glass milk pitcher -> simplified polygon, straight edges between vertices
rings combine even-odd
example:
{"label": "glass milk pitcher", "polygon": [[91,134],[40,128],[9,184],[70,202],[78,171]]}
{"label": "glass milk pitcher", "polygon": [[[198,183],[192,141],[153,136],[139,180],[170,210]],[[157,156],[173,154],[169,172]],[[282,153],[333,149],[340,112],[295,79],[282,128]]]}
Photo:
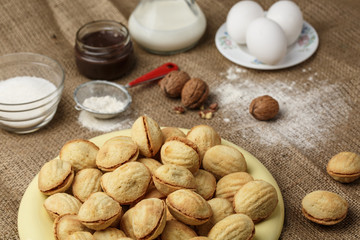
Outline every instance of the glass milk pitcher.
{"label": "glass milk pitcher", "polygon": [[132,39],[148,51],[152,53],[167,55],[186,51],[191,48],[194,47],[204,33],[206,26],[206,20],[205,16],[195,0],[141,0],[137,7],[132,13],[129,19],[128,26]]}

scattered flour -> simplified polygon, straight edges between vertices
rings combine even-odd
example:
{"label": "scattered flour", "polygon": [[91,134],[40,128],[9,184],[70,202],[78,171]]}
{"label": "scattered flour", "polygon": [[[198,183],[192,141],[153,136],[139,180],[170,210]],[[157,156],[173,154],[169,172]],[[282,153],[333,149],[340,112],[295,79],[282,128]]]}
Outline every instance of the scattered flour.
{"label": "scattered flour", "polygon": [[128,110],[124,112],[119,116],[115,118],[109,119],[98,119],[94,117],[89,113],[85,111],[81,111],[79,115],[78,120],[82,127],[84,127],[90,130],[90,131],[109,132],[117,130],[127,129],[131,128],[133,123],[133,119],[128,115],[130,115],[129,110]]}
{"label": "scattered flour", "polygon": [[[300,86],[298,82],[274,81],[259,83],[247,77],[244,70],[236,66],[231,66],[227,71],[219,74],[226,78],[219,86],[213,87],[215,93],[222,112],[223,121],[228,124],[232,124],[231,129],[239,130],[244,138],[250,138],[254,139],[254,133],[258,135],[257,139],[259,143],[265,145],[284,144],[288,143],[303,147],[308,149],[316,147],[315,142],[334,137],[330,131],[335,128],[338,123],[333,119],[333,114],[322,114],[325,112],[330,113],[332,109],[341,107],[343,116],[347,116],[351,109],[344,98],[338,90],[339,86],[317,78],[318,73],[312,73],[311,68],[301,70],[304,74],[304,78],[309,82],[308,87]],[[255,123],[248,111],[249,105],[252,99],[262,95],[269,95],[275,98],[280,103],[280,111],[279,115],[275,121]],[[332,101],[328,101],[328,96],[332,96]],[[239,124],[239,118],[244,124]]]}

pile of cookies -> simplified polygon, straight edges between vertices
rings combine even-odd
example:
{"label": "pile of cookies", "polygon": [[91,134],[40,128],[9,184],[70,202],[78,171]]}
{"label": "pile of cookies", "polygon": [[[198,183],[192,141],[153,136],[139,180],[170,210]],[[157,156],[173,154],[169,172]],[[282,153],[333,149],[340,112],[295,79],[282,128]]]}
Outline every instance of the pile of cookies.
{"label": "pile of cookies", "polygon": [[213,128],[207,125],[197,125],[186,134],[177,128],[171,127],[161,129],[155,121],[147,116],[141,116],[134,123],[131,130],[131,136],[116,136],[106,141],[101,147],[83,139],[78,139],[67,142],[60,151],[59,157],[44,164],[39,173],[38,186],[42,193],[48,196],[44,202],[44,207],[54,221],[54,234],[56,240],[82,240],[159,239],[163,240],[186,239],[238,240],[254,238],[255,232],[255,223],[262,221],[272,214],[278,203],[278,196],[274,186],[263,180],[256,180],[248,173],[246,160],[240,151],[230,146],[221,144],[221,138]]}

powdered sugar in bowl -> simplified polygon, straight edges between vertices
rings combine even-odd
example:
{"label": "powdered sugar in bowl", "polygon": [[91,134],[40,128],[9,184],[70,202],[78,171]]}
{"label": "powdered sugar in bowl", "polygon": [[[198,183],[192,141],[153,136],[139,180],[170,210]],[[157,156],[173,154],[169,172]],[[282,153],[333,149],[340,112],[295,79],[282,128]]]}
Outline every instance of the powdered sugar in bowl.
{"label": "powdered sugar in bowl", "polygon": [[74,92],[74,99],[76,103],[76,110],[84,110],[88,112],[96,118],[105,119],[113,118],[126,110],[130,106],[132,99],[130,95],[124,86],[115,83],[102,80],[97,80],[95,81],[87,82],[77,87]]}
{"label": "powdered sugar in bowl", "polygon": [[55,114],[59,103],[64,86],[64,81],[65,75],[63,70],[58,62],[46,56],[33,53],[15,53],[6,55],[0,57],[0,128],[13,132],[21,134],[33,132],[41,128],[51,121]]}

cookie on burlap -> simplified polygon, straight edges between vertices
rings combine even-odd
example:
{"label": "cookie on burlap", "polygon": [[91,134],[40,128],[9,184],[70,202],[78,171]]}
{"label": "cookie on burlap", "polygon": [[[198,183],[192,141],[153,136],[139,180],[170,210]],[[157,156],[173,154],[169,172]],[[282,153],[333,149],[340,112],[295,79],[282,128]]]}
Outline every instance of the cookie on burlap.
{"label": "cookie on burlap", "polygon": [[344,198],[337,194],[332,192],[318,190],[320,191],[315,191],[308,194],[303,198],[302,203],[302,212],[305,217],[313,222],[324,225],[333,225],[338,223],[342,221],[346,217],[348,210],[348,203]]}

